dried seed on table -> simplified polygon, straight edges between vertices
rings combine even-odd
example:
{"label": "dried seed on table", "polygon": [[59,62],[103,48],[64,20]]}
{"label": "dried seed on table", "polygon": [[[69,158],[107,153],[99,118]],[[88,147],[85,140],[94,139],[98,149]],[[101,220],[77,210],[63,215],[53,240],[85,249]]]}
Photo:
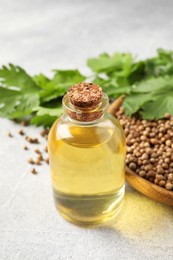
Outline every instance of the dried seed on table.
{"label": "dried seed on table", "polygon": [[28,136],[27,137],[26,135],[25,140],[29,142],[29,143],[38,144],[39,142],[38,138],[32,138]]}
{"label": "dried seed on table", "polygon": [[9,137],[13,137],[13,135],[10,131],[8,134]]}
{"label": "dried seed on table", "polygon": [[34,151],[36,152],[34,153],[41,154],[41,152],[37,147]]}
{"label": "dried seed on table", "polygon": [[33,174],[37,174],[37,172],[35,168],[32,168],[31,173]]}
{"label": "dried seed on table", "polygon": [[40,131],[40,134],[43,138],[47,133],[45,129],[44,129]]}
{"label": "dried seed on table", "polygon": [[31,138],[31,142],[34,144],[38,144],[39,142],[38,138]]}
{"label": "dried seed on table", "polygon": [[28,146],[24,145],[23,148],[24,150],[28,150],[29,149]]}
{"label": "dried seed on table", "polygon": [[40,154],[39,153],[37,159],[41,161],[43,160],[43,156]]}
{"label": "dried seed on table", "polygon": [[48,148],[49,147],[45,146],[44,151],[47,152],[48,152]]}
{"label": "dried seed on table", "polygon": [[21,125],[24,126],[28,126],[29,124],[30,123],[26,120],[22,121],[21,120]]}
{"label": "dried seed on table", "polygon": [[49,163],[49,158],[46,158],[45,161],[48,165]]}
{"label": "dried seed on table", "polygon": [[41,161],[38,159],[37,159],[33,162],[37,165],[41,165]]}
{"label": "dried seed on table", "polygon": [[28,161],[28,163],[33,164],[34,164],[34,160],[31,158],[29,158]]}
{"label": "dried seed on table", "polygon": [[25,135],[24,131],[21,129],[17,132],[21,135]]}
{"label": "dried seed on table", "polygon": [[28,136],[26,136],[25,139],[27,141],[30,143],[31,143],[31,138]]}

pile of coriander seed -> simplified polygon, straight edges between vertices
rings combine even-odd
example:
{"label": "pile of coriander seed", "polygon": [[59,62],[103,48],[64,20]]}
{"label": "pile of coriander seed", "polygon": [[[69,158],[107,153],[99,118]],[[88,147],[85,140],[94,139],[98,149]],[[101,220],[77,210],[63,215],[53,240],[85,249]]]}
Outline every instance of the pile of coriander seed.
{"label": "pile of coriander seed", "polygon": [[151,121],[143,120],[137,117],[129,117],[125,115],[122,108],[121,108],[116,112],[116,116],[119,120],[124,130],[126,137],[127,152],[126,159],[126,165],[132,170],[140,176],[155,184],[167,189],[168,190],[173,190],[173,118],[169,113],[165,114],[165,118],[160,120],[155,121]]}

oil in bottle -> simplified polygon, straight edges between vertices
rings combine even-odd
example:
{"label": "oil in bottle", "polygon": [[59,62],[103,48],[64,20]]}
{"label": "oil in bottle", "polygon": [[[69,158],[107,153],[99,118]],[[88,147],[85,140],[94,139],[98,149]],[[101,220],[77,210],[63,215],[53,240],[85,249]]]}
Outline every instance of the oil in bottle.
{"label": "oil in bottle", "polygon": [[[49,148],[50,165],[53,190],[56,208],[64,218],[74,223],[81,225],[92,225],[101,224],[113,218],[120,210],[124,194],[124,177],[125,155],[125,139],[123,131],[117,119],[107,113],[108,99],[106,95],[102,92],[98,86],[90,83],[81,83],[71,88],[73,93],[72,97],[68,94],[64,97],[63,102],[65,113],[56,121],[51,129],[48,142]],[[78,94],[76,98],[74,92]]]}

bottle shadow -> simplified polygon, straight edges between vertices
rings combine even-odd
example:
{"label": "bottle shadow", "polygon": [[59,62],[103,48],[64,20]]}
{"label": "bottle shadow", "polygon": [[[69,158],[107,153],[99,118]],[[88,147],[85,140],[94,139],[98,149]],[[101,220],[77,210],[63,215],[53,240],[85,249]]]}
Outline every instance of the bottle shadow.
{"label": "bottle shadow", "polygon": [[173,219],[173,207],[162,204],[158,202],[152,200],[148,198],[136,191],[127,184],[126,191],[124,201],[121,211],[117,217],[109,223],[104,225],[104,226],[99,228],[100,230],[105,231],[111,230],[117,232],[123,236],[128,237],[139,237],[141,234],[144,239],[144,237],[148,238],[152,236],[157,236],[157,233],[160,237],[160,231],[161,233],[163,228],[171,228]]}
{"label": "bottle shadow", "polygon": [[[109,259],[113,260],[115,259],[140,260],[147,259],[145,260],[158,259],[172,259],[172,241],[173,225],[172,227],[173,219],[173,208],[154,201],[148,198],[136,191],[128,185],[126,185],[126,191],[123,205],[120,213],[113,221],[108,223],[103,226],[90,228],[85,231],[87,235],[90,234],[91,243],[93,243],[92,237],[94,237],[94,241],[97,250],[93,252],[91,249],[91,254],[95,254],[93,259]],[[102,258],[100,258],[100,252],[102,252]]]}

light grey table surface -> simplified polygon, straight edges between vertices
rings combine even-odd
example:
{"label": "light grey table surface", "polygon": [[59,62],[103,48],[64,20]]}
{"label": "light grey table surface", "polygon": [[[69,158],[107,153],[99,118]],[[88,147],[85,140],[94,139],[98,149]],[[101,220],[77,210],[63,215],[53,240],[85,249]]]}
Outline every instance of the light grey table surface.
{"label": "light grey table surface", "polygon": [[[171,208],[155,202],[147,198],[135,191],[127,185],[125,200],[123,210],[114,224],[94,229],[86,229],[75,226],[65,221],[59,216],[54,207],[50,182],[49,169],[45,164],[39,167],[39,172],[36,176],[30,173],[31,168],[26,160],[33,155],[33,151],[25,152],[22,148],[25,141],[17,132],[20,127],[6,119],[0,119],[0,260],[8,259],[13,260],[42,260],[46,259],[79,260],[91,259],[96,260],[133,259],[163,259],[168,260],[173,258],[173,212]],[[97,56],[101,52],[130,51],[142,58],[152,56],[158,47],[173,49],[173,18],[172,14],[173,4],[172,0],[157,1],[146,0],[142,1],[114,0],[89,0],[85,1],[73,0],[60,1],[56,0],[0,0],[0,65],[11,62],[22,66],[31,74],[42,72],[50,76],[50,70],[55,68],[66,69],[78,68],[84,72],[89,72],[85,65],[85,60],[89,57]],[[24,131],[32,136],[39,136],[39,129],[30,126]],[[7,135],[8,130],[14,134],[14,138],[10,139]],[[46,144],[42,139],[42,147]]]}

